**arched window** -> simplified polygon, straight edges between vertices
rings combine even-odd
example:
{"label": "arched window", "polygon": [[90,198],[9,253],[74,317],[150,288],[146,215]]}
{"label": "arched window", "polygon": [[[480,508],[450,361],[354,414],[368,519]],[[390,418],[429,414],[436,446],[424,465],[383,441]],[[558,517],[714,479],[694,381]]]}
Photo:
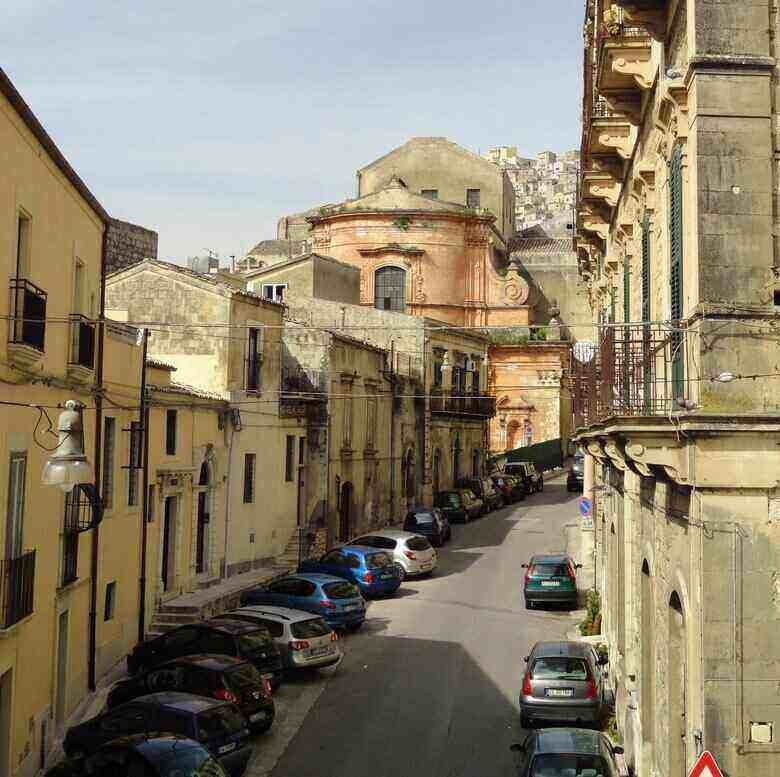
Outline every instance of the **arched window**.
{"label": "arched window", "polygon": [[375,308],[382,310],[389,310],[403,312],[405,308],[405,295],[406,273],[403,269],[396,267],[384,267],[376,270],[374,279],[375,295]]}

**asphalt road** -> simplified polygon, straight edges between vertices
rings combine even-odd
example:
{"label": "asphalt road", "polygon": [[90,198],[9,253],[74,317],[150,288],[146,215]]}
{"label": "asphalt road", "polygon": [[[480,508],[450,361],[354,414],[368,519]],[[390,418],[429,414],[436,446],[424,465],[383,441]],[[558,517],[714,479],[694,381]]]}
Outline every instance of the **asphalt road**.
{"label": "asphalt road", "polygon": [[576,517],[576,496],[567,494],[561,477],[545,485],[544,492],[464,526],[455,525],[453,541],[439,552],[439,565],[434,578],[407,581],[394,599],[373,601],[363,630],[344,639],[345,658],[336,672],[299,678],[281,688],[277,702],[279,713],[273,731],[259,741],[247,777],[489,777],[512,776],[515,757],[508,747],[523,736],[518,720],[517,697],[524,668],[523,658],[536,640],[562,637],[575,621],[575,615],[559,611],[525,611],[522,595],[523,563],[532,553],[563,551],[563,525]]}

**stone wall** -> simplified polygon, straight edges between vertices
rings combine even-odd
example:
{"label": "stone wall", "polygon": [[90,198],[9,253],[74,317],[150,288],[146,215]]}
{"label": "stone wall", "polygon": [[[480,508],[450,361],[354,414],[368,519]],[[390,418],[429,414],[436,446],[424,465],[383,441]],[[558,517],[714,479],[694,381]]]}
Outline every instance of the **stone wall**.
{"label": "stone wall", "polygon": [[108,228],[106,243],[106,272],[110,273],[131,266],[147,258],[156,259],[158,254],[158,235],[155,231],[127,222],[113,218]]}

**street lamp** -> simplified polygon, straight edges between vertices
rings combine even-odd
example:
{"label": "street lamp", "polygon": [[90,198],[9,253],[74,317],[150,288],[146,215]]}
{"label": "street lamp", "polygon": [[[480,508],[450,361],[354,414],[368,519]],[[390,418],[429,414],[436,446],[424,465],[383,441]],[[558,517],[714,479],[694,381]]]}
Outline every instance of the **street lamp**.
{"label": "street lamp", "polygon": [[77,485],[94,483],[94,472],[84,453],[82,413],[83,405],[74,400],[68,400],[65,404],[65,409],[60,415],[58,421],[59,444],[46,464],[42,474],[42,484],[59,486],[64,492],[71,492]]}

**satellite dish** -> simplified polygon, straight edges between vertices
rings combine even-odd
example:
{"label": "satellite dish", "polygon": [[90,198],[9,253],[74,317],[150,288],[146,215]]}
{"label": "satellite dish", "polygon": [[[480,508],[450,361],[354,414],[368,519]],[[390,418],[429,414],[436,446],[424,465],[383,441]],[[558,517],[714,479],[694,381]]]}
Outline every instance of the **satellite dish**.
{"label": "satellite dish", "polygon": [[583,340],[585,341],[577,341],[573,347],[573,354],[576,360],[581,363],[587,363],[594,359],[596,352],[596,345],[591,341]]}

